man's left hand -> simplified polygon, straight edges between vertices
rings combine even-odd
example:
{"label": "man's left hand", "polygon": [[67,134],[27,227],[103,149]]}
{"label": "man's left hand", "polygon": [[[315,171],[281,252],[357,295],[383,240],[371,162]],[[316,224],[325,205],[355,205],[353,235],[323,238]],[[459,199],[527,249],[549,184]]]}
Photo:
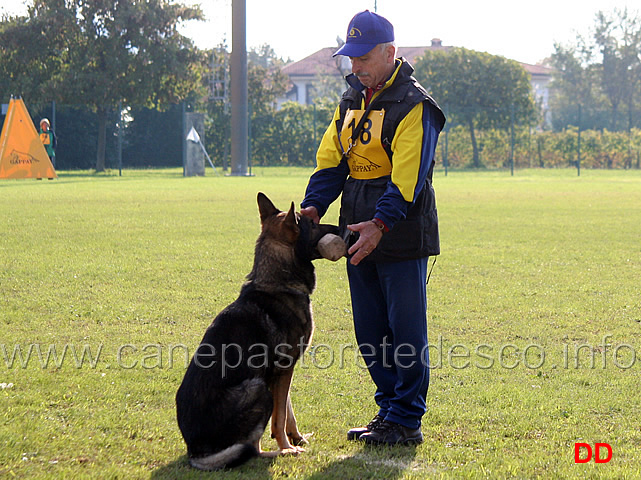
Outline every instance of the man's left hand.
{"label": "man's left hand", "polygon": [[349,255],[353,255],[350,260],[351,265],[357,265],[376,248],[381,239],[383,234],[376,224],[371,221],[367,221],[356,224],[348,225],[347,227],[350,231],[359,233],[359,239],[349,248],[348,253]]}

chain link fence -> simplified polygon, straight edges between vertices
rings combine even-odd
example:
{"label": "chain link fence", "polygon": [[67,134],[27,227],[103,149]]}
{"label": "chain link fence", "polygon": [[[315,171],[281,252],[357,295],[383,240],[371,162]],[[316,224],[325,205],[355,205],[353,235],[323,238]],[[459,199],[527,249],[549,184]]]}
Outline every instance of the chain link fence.
{"label": "chain link fence", "polygon": [[[440,138],[437,153],[437,163],[446,170],[474,168],[493,169],[546,168],[611,168],[620,169],[641,168],[641,112],[619,112],[615,119],[610,111],[582,110],[576,105],[574,118],[566,112],[565,126],[561,128],[557,117],[554,121],[557,127],[524,126],[512,123],[499,128],[483,128],[475,125],[473,134],[468,126],[456,122],[456,118],[450,118]],[[109,169],[128,168],[179,167],[184,165],[184,114],[195,109],[183,102],[156,110],[138,106],[107,109],[105,168]],[[249,165],[270,166],[314,166],[316,149],[332,117],[334,106],[300,105],[289,101],[277,111],[250,114]],[[36,126],[43,117],[49,118],[57,137],[56,166],[57,170],[92,169],[96,164],[99,121],[96,113],[81,105],[60,105],[52,103],[27,105]],[[200,132],[203,143],[215,165],[224,169],[229,166],[230,144],[230,114],[221,103],[210,102],[205,111],[205,132]],[[597,118],[608,119],[615,128],[611,129],[595,124]]]}

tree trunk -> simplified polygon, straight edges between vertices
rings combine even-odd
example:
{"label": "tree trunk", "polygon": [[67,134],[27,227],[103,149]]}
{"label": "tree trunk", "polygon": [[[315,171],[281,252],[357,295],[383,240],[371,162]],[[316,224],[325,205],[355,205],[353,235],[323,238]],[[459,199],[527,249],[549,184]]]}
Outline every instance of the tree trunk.
{"label": "tree trunk", "polygon": [[105,169],[106,143],[107,114],[106,108],[100,107],[97,112],[98,118],[98,142],[97,147],[96,172],[103,172]]}
{"label": "tree trunk", "polygon": [[468,119],[468,124],[473,150],[473,159],[472,166],[475,168],[479,168],[481,167],[478,147],[475,134],[474,125],[473,119]]}

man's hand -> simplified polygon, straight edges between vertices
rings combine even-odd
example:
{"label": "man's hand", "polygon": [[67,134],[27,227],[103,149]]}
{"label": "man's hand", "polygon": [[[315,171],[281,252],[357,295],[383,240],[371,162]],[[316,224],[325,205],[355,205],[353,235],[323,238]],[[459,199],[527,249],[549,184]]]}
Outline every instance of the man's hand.
{"label": "man's hand", "polygon": [[300,214],[307,217],[311,218],[316,224],[320,223],[320,218],[318,214],[316,207],[312,206],[308,207],[307,207],[300,210]]}
{"label": "man's hand", "polygon": [[348,250],[348,254],[353,255],[350,260],[350,264],[357,265],[376,248],[381,239],[383,234],[376,224],[371,221],[367,221],[356,224],[348,225],[347,227],[350,231],[359,233],[359,240]]}

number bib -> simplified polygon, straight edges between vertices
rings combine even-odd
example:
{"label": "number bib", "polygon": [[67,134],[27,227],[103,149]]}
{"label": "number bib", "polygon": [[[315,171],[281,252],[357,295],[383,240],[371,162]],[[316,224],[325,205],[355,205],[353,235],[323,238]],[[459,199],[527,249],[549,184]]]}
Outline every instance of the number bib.
{"label": "number bib", "polygon": [[40,133],[40,138],[43,145],[49,145],[50,143],[50,137],[48,133],[42,132],[44,133]]}
{"label": "number bib", "polygon": [[392,166],[387,153],[382,145],[381,138],[382,127],[385,114],[385,110],[371,111],[369,116],[365,121],[358,137],[353,146],[351,138],[353,131],[364,113],[364,110],[347,110],[340,136],[341,143],[346,153],[351,176],[356,179],[372,179],[391,174]]}

